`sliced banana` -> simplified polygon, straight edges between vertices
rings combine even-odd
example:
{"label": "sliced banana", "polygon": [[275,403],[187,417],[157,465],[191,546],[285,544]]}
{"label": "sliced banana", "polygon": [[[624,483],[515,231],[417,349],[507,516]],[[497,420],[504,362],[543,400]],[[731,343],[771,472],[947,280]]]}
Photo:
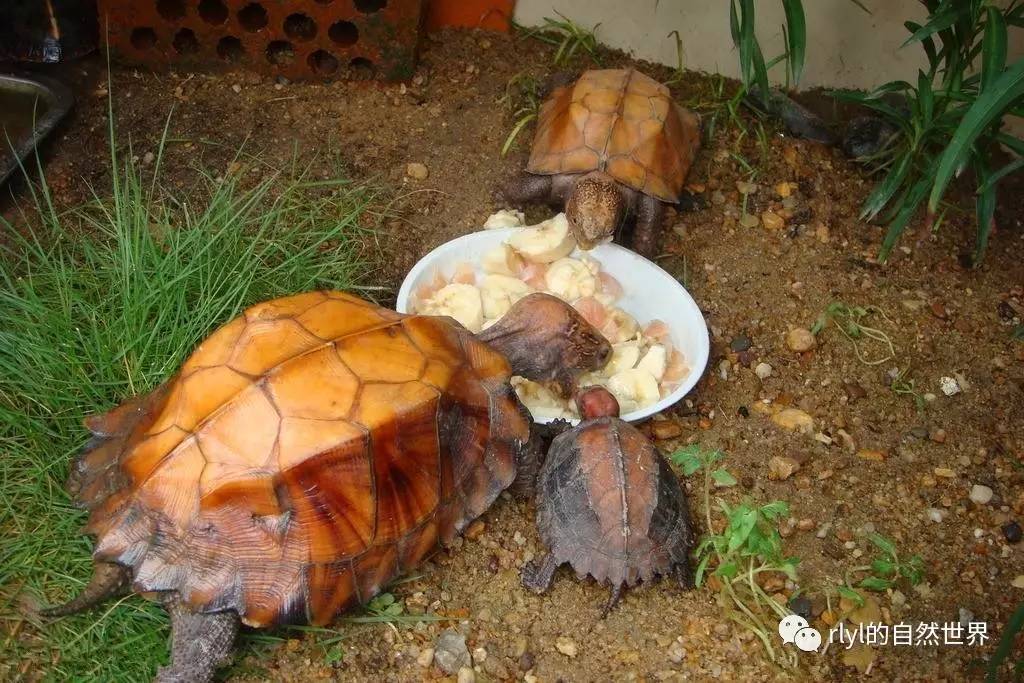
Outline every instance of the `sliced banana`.
{"label": "sliced banana", "polygon": [[571,253],[577,244],[569,231],[569,226],[564,214],[560,213],[554,217],[535,226],[518,231],[509,238],[508,244],[529,261],[540,263],[551,263]]}
{"label": "sliced banana", "polygon": [[667,350],[665,346],[660,344],[652,344],[643,357],[634,367],[641,369],[646,370],[652,374],[659,383],[665,375],[667,364]]}
{"label": "sliced banana", "polygon": [[638,344],[634,343],[626,343],[613,345],[613,351],[611,359],[601,371],[602,374],[608,377],[612,376],[622,371],[635,368],[640,358],[640,349]]}
{"label": "sliced banana", "polygon": [[615,374],[609,379],[607,388],[616,398],[620,405],[620,413],[625,414],[642,408],[657,402],[660,398],[660,391],[657,380],[648,370],[632,368]]}
{"label": "sliced banana", "polygon": [[639,334],[640,330],[638,322],[621,308],[615,307],[608,310],[608,319],[601,331],[608,340],[613,344],[625,342],[633,338]]}
{"label": "sliced banana", "polygon": [[532,287],[520,280],[506,275],[491,274],[484,277],[480,284],[480,289],[484,318],[501,318],[515,302],[534,291]]}
{"label": "sliced banana", "polygon": [[525,225],[525,215],[521,211],[509,209],[501,209],[488,217],[483,226],[484,229],[492,229],[514,227],[519,227]]}
{"label": "sliced banana", "polygon": [[558,397],[543,385],[521,377],[513,376],[511,382],[520,400],[530,411],[534,417],[543,418],[557,418],[565,416],[567,409],[567,403]]}
{"label": "sliced banana", "polygon": [[487,273],[515,276],[520,273],[524,265],[524,258],[508,244],[503,243],[485,253],[481,260],[482,270]]}
{"label": "sliced banana", "polygon": [[440,289],[423,304],[422,312],[427,315],[450,316],[460,323],[470,331],[475,333],[481,330],[484,318],[483,313],[483,304],[480,289],[473,285],[461,283],[452,283]]}
{"label": "sliced banana", "polygon": [[582,261],[572,258],[562,258],[551,264],[545,275],[545,281],[549,291],[559,297],[567,301],[573,301],[580,298],[594,295],[597,288],[597,279],[588,267]]}

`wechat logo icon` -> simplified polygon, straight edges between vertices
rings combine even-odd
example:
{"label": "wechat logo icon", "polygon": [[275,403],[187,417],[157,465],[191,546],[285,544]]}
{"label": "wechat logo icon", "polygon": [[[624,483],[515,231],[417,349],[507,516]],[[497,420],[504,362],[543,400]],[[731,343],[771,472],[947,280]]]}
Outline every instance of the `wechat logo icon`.
{"label": "wechat logo icon", "polygon": [[779,621],[778,632],[782,639],[784,644],[793,644],[802,651],[807,652],[817,651],[822,641],[820,632],[809,625],[806,619],[796,614],[790,614]]}

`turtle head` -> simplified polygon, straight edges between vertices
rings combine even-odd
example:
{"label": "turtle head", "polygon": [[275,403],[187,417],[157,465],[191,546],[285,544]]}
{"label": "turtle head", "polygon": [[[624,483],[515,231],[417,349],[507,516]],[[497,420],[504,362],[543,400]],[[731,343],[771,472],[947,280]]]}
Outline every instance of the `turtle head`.
{"label": "turtle head", "polygon": [[575,399],[576,406],[582,420],[590,420],[602,417],[619,417],[620,409],[617,399],[608,390],[601,386],[590,386],[577,393]]}
{"label": "turtle head", "polygon": [[555,381],[565,397],[574,395],[578,375],[603,367],[611,357],[612,349],[608,340],[569,304],[549,294],[533,293],[519,300],[496,323],[480,333],[478,338],[506,357],[514,374],[536,381]]}
{"label": "turtle head", "polygon": [[616,230],[624,218],[626,209],[623,194],[617,182],[606,173],[596,171],[585,175],[576,182],[565,208],[566,217],[573,235],[580,247],[586,250],[612,238]]}

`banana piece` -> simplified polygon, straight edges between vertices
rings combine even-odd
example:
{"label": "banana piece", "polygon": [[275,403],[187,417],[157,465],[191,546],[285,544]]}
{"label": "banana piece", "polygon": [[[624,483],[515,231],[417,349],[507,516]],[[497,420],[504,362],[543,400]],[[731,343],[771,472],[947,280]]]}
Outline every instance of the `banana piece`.
{"label": "banana piece", "polygon": [[640,349],[638,345],[633,343],[626,343],[613,345],[613,351],[612,356],[606,365],[600,372],[603,376],[610,377],[620,372],[636,367],[640,357]]}
{"label": "banana piece", "polygon": [[481,262],[482,270],[486,273],[514,276],[520,272],[524,265],[524,260],[517,251],[507,244],[503,244],[486,252],[482,257]]}
{"label": "banana piece", "polygon": [[480,285],[480,291],[482,302],[483,314],[485,318],[501,318],[515,302],[534,291],[532,287],[520,280],[506,275],[491,274],[484,277]]}
{"label": "banana piece", "polygon": [[576,246],[575,239],[570,235],[568,223],[564,214],[560,213],[554,217],[535,226],[523,229],[512,235],[509,239],[508,244],[529,261],[540,263],[551,263],[570,254]]}
{"label": "banana piece", "polygon": [[607,388],[616,398],[620,405],[620,412],[624,414],[635,411],[652,404],[660,400],[660,391],[657,380],[648,370],[634,368],[619,372],[611,377],[608,382]]}
{"label": "banana piece", "polygon": [[488,217],[483,226],[484,229],[492,229],[514,227],[519,227],[525,225],[525,216],[522,211],[507,209],[502,209]]}
{"label": "banana piece", "polygon": [[476,286],[462,283],[452,283],[440,289],[424,303],[422,312],[427,315],[450,316],[460,323],[471,332],[475,333],[481,330],[484,318],[481,291]]}
{"label": "banana piece", "polygon": [[542,384],[513,375],[511,382],[520,400],[530,411],[533,416],[539,418],[557,418],[565,416],[567,409],[567,403],[559,398]]}
{"label": "banana piece", "polygon": [[603,327],[601,331],[612,344],[621,343],[629,340],[640,333],[640,328],[638,322],[621,308],[615,307],[608,310],[608,320]]}
{"label": "banana piece", "polygon": [[661,382],[665,374],[667,366],[667,350],[665,346],[660,344],[652,344],[643,357],[634,367],[648,371],[655,377],[656,381]]}
{"label": "banana piece", "polygon": [[570,258],[562,258],[552,263],[545,275],[545,282],[549,291],[564,300],[571,301],[584,297],[594,295],[597,288],[597,279],[587,265],[578,259]]}

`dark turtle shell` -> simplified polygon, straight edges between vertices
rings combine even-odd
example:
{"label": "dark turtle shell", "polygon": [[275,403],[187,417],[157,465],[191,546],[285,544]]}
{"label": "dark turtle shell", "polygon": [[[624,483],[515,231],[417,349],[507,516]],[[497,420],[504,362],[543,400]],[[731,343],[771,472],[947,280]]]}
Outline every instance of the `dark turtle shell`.
{"label": "dark turtle shell", "polygon": [[674,574],[685,580],[689,578],[688,559],[694,540],[686,498],[678,479],[652,443],[635,428],[618,418],[605,417],[588,421],[554,439],[538,479],[538,528],[542,540],[550,549],[550,563],[557,565],[569,562],[580,578],[590,575],[598,581],[612,585],[614,601],[621,586],[634,586],[639,580],[648,581],[657,575]]}

